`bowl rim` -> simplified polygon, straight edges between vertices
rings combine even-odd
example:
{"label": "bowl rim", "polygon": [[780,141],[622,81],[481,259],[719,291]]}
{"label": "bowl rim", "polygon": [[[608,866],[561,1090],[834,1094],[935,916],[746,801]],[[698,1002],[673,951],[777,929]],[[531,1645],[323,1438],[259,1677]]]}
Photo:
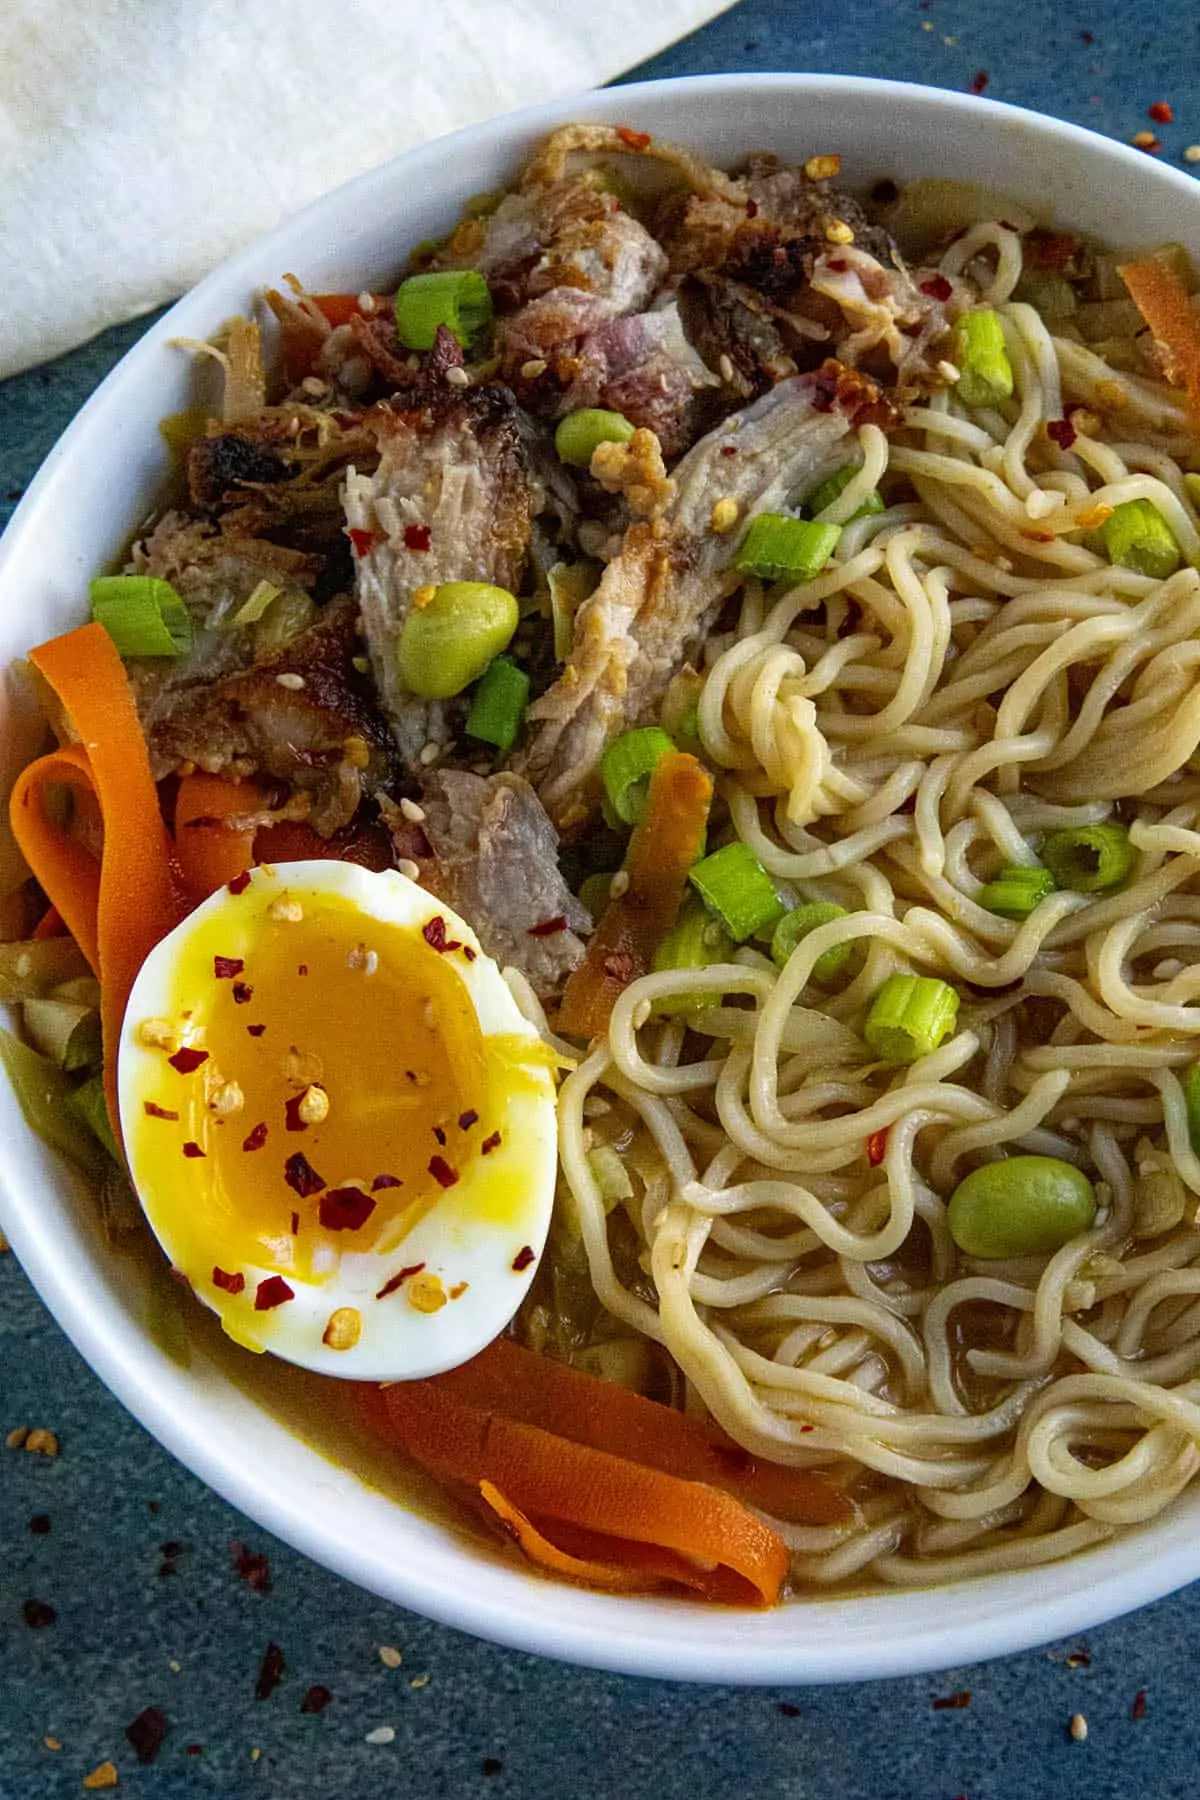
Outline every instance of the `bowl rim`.
{"label": "bowl rim", "polygon": [[[618,1673],[750,1686],[869,1680],[936,1670],[1015,1652],[1088,1629],[1164,1596],[1200,1576],[1200,1545],[1185,1540],[1160,1545],[1156,1554],[1130,1554],[1128,1535],[1057,1564],[1002,1577],[980,1577],[953,1587],[979,1595],[975,1616],[949,1622],[937,1617],[936,1589],[925,1590],[934,1617],[893,1637],[885,1628],[846,1636],[831,1648],[811,1645],[831,1607],[872,1605],[884,1625],[890,1594],[837,1602],[807,1597],[782,1610],[817,1626],[786,1640],[745,1630],[746,1615],[697,1608],[689,1602],[649,1602],[567,1589],[570,1605],[553,1605],[564,1589],[514,1566],[507,1581],[498,1570],[486,1590],[446,1581],[440,1555],[414,1560],[382,1581],[365,1572],[361,1554],[308,1517],[298,1493],[264,1486],[251,1460],[206,1447],[155,1370],[149,1373],[135,1353],[143,1328],[88,1304],[86,1288],[55,1251],[53,1210],[24,1199],[0,1142],[0,1214],[25,1272],[59,1326],[105,1385],[157,1440],[219,1496],[326,1569],[436,1621],[502,1645]],[[127,384],[174,333],[178,312],[236,281],[256,290],[264,264],[280,258],[298,230],[313,237],[376,187],[393,188],[399,173],[434,172],[441,152],[549,129],[586,109],[635,111],[646,98],[750,96],[768,91],[878,98],[881,105],[902,101],[998,124],[1019,119],[1042,138],[1102,153],[1142,181],[1200,201],[1196,179],[1085,127],[1002,102],[920,84],[868,77],[785,73],[737,73],[673,78],[581,92],[504,114],[418,146],[323,195],[220,263],[146,330],[83,404],[40,466],[0,540],[0,596],[29,535],[39,530],[52,503],[57,475],[101,415],[115,411]],[[1054,1592],[1053,1570],[1086,1568],[1087,1578]],[[1005,1602],[989,1611],[988,1596]]]}

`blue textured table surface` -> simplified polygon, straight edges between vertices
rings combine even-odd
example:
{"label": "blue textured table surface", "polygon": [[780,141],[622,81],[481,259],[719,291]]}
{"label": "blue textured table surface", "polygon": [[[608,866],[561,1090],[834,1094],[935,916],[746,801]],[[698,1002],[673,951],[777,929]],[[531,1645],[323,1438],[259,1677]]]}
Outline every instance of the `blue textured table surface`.
{"label": "blue textured table surface", "polygon": [[[51,1427],[62,1443],[56,1460],[0,1448],[0,1800],[43,1800],[82,1793],[83,1776],[111,1758],[123,1790],[149,1800],[208,1794],[232,1800],[371,1800],[377,1795],[668,1800],[747,1793],[757,1800],[1000,1800],[1040,1796],[1167,1800],[1199,1793],[1193,1659],[1200,1655],[1200,1594],[1187,1592],[1070,1644],[932,1678],[806,1691],[739,1691],[642,1682],[581,1671],[483,1645],[371,1599],[268,1538],[176,1466],[98,1384],[39,1304],[10,1254],[0,1256],[0,1436],[19,1425]],[[979,90],[1128,139],[1146,127],[1150,103],[1171,101],[1177,124],[1155,127],[1171,162],[1200,137],[1200,11],[1195,0],[1060,0],[1053,12],[1028,0],[891,0],[823,7],[791,0],[748,0],[638,73],[642,76],[778,69],[872,74]],[[83,399],[145,326],[135,322],[52,364],[0,385],[0,522]],[[162,1711],[170,1728],[153,1764],[140,1765],[124,1729],[149,1706]],[[282,1651],[283,1674],[266,1699],[255,1695],[268,1645]],[[231,1541],[268,1558],[269,1592],[259,1563],[236,1568]],[[314,1685],[333,1696],[319,1716],[300,1707]],[[1067,1723],[1077,1711],[1089,1721],[1087,1742],[1072,1742]],[[395,1728],[388,1744],[366,1741],[380,1725]]]}

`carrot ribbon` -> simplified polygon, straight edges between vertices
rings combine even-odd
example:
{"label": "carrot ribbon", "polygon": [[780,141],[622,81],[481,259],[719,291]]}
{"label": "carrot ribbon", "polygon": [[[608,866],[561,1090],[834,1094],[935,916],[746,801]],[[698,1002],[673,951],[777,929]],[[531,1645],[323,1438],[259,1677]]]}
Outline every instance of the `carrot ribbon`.
{"label": "carrot ribbon", "polygon": [[787,1566],[786,1545],[749,1507],[808,1523],[843,1524],[853,1517],[853,1505],[835,1483],[818,1471],[776,1468],[748,1455],[716,1428],[500,1339],[469,1363],[435,1378],[364,1391],[368,1422],[437,1477],[475,1492],[506,1523],[529,1558],[556,1574],[604,1587],[647,1588],[673,1583],[729,1604],[770,1605],[778,1599]]}
{"label": "carrot ribbon", "polygon": [[1144,260],[1119,266],[1118,271],[1156,341],[1166,353],[1168,381],[1186,388],[1193,426],[1200,431],[1200,323],[1192,297],[1177,272],[1163,259],[1150,257]]}
{"label": "carrot ribbon", "polygon": [[[10,808],[12,829],[27,862],[101,982],[101,1012],[105,1060],[105,1091],[113,1129],[119,1133],[115,1079],[117,1050],[128,993],[147,954],[187,911],[177,892],[171,866],[169,837],[163,824],[144,739],[125,669],[108,631],[93,622],[32,650],[30,660],[54,691],[78,740],[40,758],[24,770],[14,786]],[[98,809],[103,831],[103,851],[98,855],[76,838],[56,814],[51,795],[65,787]]]}

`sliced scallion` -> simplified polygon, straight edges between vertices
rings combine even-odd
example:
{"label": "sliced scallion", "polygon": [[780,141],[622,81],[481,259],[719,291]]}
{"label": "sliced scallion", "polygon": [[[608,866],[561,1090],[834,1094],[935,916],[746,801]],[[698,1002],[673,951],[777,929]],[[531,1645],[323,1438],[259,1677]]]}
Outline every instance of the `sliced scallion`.
{"label": "sliced scallion", "polygon": [[1200,1062],[1190,1064],[1183,1078],[1183,1089],[1186,1108],[1190,1143],[1194,1151],[1200,1154]]}
{"label": "sliced scallion", "polygon": [[78,1118],[82,1121],[107,1153],[117,1162],[121,1162],[121,1153],[110,1122],[102,1077],[98,1074],[90,1077],[70,1092],[70,1104]]}
{"label": "sliced scallion", "polygon": [[966,313],[955,325],[955,362],[959,370],[957,393],[960,400],[968,407],[991,407],[1012,396],[1014,385],[1013,369],[1007,353],[1000,315],[991,309],[981,308]]}
{"label": "sliced scallion", "polygon": [[95,1008],[54,996],[26,1000],[22,1010],[23,1022],[30,1041],[38,1051],[67,1072],[99,1067],[101,1058],[100,1017]]}
{"label": "sliced scallion", "polygon": [[1042,842],[1041,855],[1059,887],[1082,893],[1096,893],[1120,886],[1132,871],[1135,856],[1127,828],[1117,823],[1101,823],[1051,832]]}
{"label": "sliced scallion", "polygon": [[[815,517],[836,501],[860,472],[859,466],[847,465],[824,480],[808,497],[805,503],[807,510]],[[852,516],[852,520],[880,513],[884,510],[884,501],[877,488],[872,488]]]}
{"label": "sliced scallion", "polygon": [[162,578],[136,575],[98,577],[89,583],[93,619],[105,627],[122,657],[175,657],[189,652],[193,644],[192,618],[176,589]]}
{"label": "sliced scallion", "polygon": [[272,603],[283,590],[278,586],[264,579],[259,581],[249,596],[229,621],[230,628],[235,628],[255,623],[261,619]]}
{"label": "sliced scallion", "polygon": [[696,863],[689,872],[689,879],[708,908],[721,919],[736,942],[743,942],[768,925],[778,921],[786,909],[777,893],[773,880],[744,841],[737,840]]}
{"label": "sliced scallion", "polygon": [[406,349],[422,351],[432,348],[439,326],[446,325],[461,347],[466,348],[491,320],[493,311],[491,295],[486,280],[475,270],[420,273],[409,277],[401,284],[395,298],[395,313],[398,335]]}
{"label": "sliced scallion", "polygon": [[752,520],[735,560],[735,568],[740,573],[753,575],[769,581],[786,579],[803,580],[814,578],[826,566],[841,536],[842,526],[797,519],[788,514],[760,513]]}
{"label": "sliced scallion", "polygon": [[[728,960],[734,949],[733,940],[722,921],[715,918],[698,899],[685,900],[676,924],[658,946],[653,959],[654,972],[701,968]],[[686,1014],[703,1007],[720,1003],[720,994],[714,991],[663,996],[654,1003],[654,1012],[664,1014]]]}
{"label": "sliced scallion", "polygon": [[656,725],[624,732],[609,744],[602,757],[600,768],[606,797],[617,820],[626,825],[636,825],[641,819],[645,806],[650,776],[661,759],[674,751],[675,745],[667,733]]}
{"label": "sliced scallion", "polygon": [[[846,915],[846,909],[832,902],[813,902],[787,912],[775,927],[770,944],[770,953],[773,961],[781,968],[785,966],[799,942],[817,928]],[[837,944],[818,958],[811,972],[813,978],[822,983],[834,981],[845,967],[851,954],[852,943]]]}
{"label": "sliced scallion", "polygon": [[584,408],[568,414],[559,423],[555,432],[555,447],[561,462],[584,468],[590,467],[593,453],[600,444],[607,442],[626,443],[633,437],[635,428],[623,414],[598,408]]}
{"label": "sliced scallion", "polygon": [[1048,868],[1034,866],[1008,865],[991,881],[984,885],[978,897],[981,907],[1001,917],[1012,920],[1022,920],[1028,917],[1043,900],[1056,890],[1055,878]]}
{"label": "sliced scallion", "polygon": [[528,702],[531,678],[511,657],[502,654],[491,663],[475,688],[465,727],[468,735],[506,751],[510,749],[518,736]]}
{"label": "sliced scallion", "polygon": [[47,1145],[63,1154],[86,1173],[99,1177],[108,1165],[108,1158],[90,1129],[84,1123],[72,1105],[74,1089],[66,1074],[7,1030],[0,1030],[0,1057],[29,1128]]}
{"label": "sliced scallion", "polygon": [[1099,530],[1109,562],[1159,580],[1165,580],[1178,569],[1182,559],[1179,545],[1161,512],[1150,501],[1139,499],[1120,503]]}
{"label": "sliced scallion", "polygon": [[617,1150],[611,1144],[599,1143],[588,1154],[588,1162],[607,1211],[613,1206],[633,1196],[633,1184]]}
{"label": "sliced scallion", "polygon": [[937,978],[895,973],[888,978],[873,1001],[864,1026],[864,1039],[869,1049],[884,1062],[897,1065],[911,1063],[934,1052],[953,1028],[958,1014],[959,996],[949,984]]}

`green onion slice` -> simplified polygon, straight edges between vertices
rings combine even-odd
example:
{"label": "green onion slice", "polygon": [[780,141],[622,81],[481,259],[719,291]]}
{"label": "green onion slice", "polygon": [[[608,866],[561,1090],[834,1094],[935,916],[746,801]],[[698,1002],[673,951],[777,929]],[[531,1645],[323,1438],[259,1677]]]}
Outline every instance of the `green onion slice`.
{"label": "green onion slice", "polygon": [[1041,855],[1059,887],[1082,893],[1095,893],[1121,886],[1133,869],[1134,855],[1127,828],[1114,822],[1053,831],[1042,842]]}
{"label": "green onion slice", "polygon": [[530,676],[511,658],[502,654],[492,662],[475,688],[465,727],[467,735],[508,751],[516,741],[526,710],[530,688]]}
{"label": "green onion slice", "polygon": [[150,576],[128,575],[99,577],[89,583],[93,619],[105,627],[122,657],[175,657],[192,650],[193,628],[191,617],[180,595],[168,581]]}
{"label": "green onion slice", "polygon": [[890,976],[873,1001],[864,1026],[864,1039],[871,1051],[883,1061],[893,1064],[908,1064],[932,1053],[953,1029],[959,1008],[959,995],[949,984],[937,978],[895,973]]}
{"label": "green onion slice", "polygon": [[1186,1107],[1189,1136],[1193,1150],[1200,1154],[1200,1061],[1189,1066],[1182,1082]]}
{"label": "green onion slice", "polygon": [[110,1123],[102,1076],[96,1073],[71,1092],[70,1103],[75,1112],[115,1162],[121,1163],[121,1152]]}
{"label": "green onion slice", "polygon": [[634,1192],[632,1181],[616,1148],[612,1144],[598,1143],[588,1154],[588,1162],[607,1211],[612,1206],[632,1197]]}
{"label": "green onion slice", "polygon": [[1165,580],[1179,568],[1182,558],[1180,547],[1163,515],[1147,500],[1139,499],[1120,503],[1099,531],[1110,564],[1131,569],[1154,579]]}
{"label": "green onion slice", "polygon": [[[805,504],[810,514],[817,516],[836,501],[860,472],[859,466],[851,464],[837,471],[820,484],[808,497]],[[884,511],[884,501],[877,488],[872,488],[851,517],[854,520]]]}
{"label": "green onion slice", "polygon": [[1000,315],[991,309],[982,308],[966,313],[955,325],[955,360],[960,372],[957,387],[958,398],[968,407],[992,406],[1011,397],[1014,390],[1013,370],[1006,349]]}
{"label": "green onion slice", "polygon": [[11,1083],[28,1127],[49,1147],[60,1152],[88,1174],[99,1177],[108,1165],[108,1159],[90,1129],[86,1127],[73,1107],[74,1089],[66,1074],[11,1033],[0,1028],[0,1060]]}
{"label": "green onion slice", "polygon": [[555,432],[555,447],[561,462],[588,469],[595,449],[606,442],[626,443],[634,436],[635,426],[621,413],[595,408],[585,408],[568,414],[559,423]]}
{"label": "green onion slice", "polygon": [[[676,924],[659,945],[653,959],[654,972],[699,968],[728,961],[734,949],[733,940],[723,923],[714,917],[698,899],[685,900]],[[662,997],[654,1003],[654,1012],[664,1014],[690,1013],[706,1006],[719,1004],[720,994],[714,991]]]}
{"label": "green onion slice", "polygon": [[1008,865],[1001,870],[998,876],[983,887],[979,895],[979,904],[986,910],[1011,920],[1022,920],[1028,917],[1043,900],[1056,890],[1055,878],[1048,868],[1035,866]]}
{"label": "green onion slice", "polygon": [[439,326],[445,325],[464,349],[492,319],[492,300],[486,279],[475,270],[422,273],[408,277],[400,286],[395,298],[395,314],[398,334],[403,345],[411,351],[432,349]]}
{"label": "green onion slice", "polygon": [[786,909],[779,897],[772,879],[745,843],[737,840],[697,862],[689,872],[689,879],[708,908],[722,920],[735,941],[743,942],[768,925],[779,921]]}
{"label": "green onion slice", "polygon": [[[846,915],[846,909],[832,902],[813,902],[787,912],[775,927],[770,942],[770,953],[773,961],[781,968],[785,966],[799,942],[817,928]],[[836,945],[818,958],[811,971],[813,978],[822,983],[834,981],[848,963],[853,945],[849,942]]]}
{"label": "green onion slice", "polygon": [[799,580],[812,579],[826,566],[841,536],[842,526],[797,519],[788,514],[761,513],[752,520],[735,560],[736,571],[770,580],[792,579]]}
{"label": "green onion slice", "polygon": [[660,727],[652,726],[623,733],[607,747],[601,760],[601,775],[607,799],[616,819],[626,825],[637,825],[644,811],[650,776],[661,759],[676,749],[672,739]]}

